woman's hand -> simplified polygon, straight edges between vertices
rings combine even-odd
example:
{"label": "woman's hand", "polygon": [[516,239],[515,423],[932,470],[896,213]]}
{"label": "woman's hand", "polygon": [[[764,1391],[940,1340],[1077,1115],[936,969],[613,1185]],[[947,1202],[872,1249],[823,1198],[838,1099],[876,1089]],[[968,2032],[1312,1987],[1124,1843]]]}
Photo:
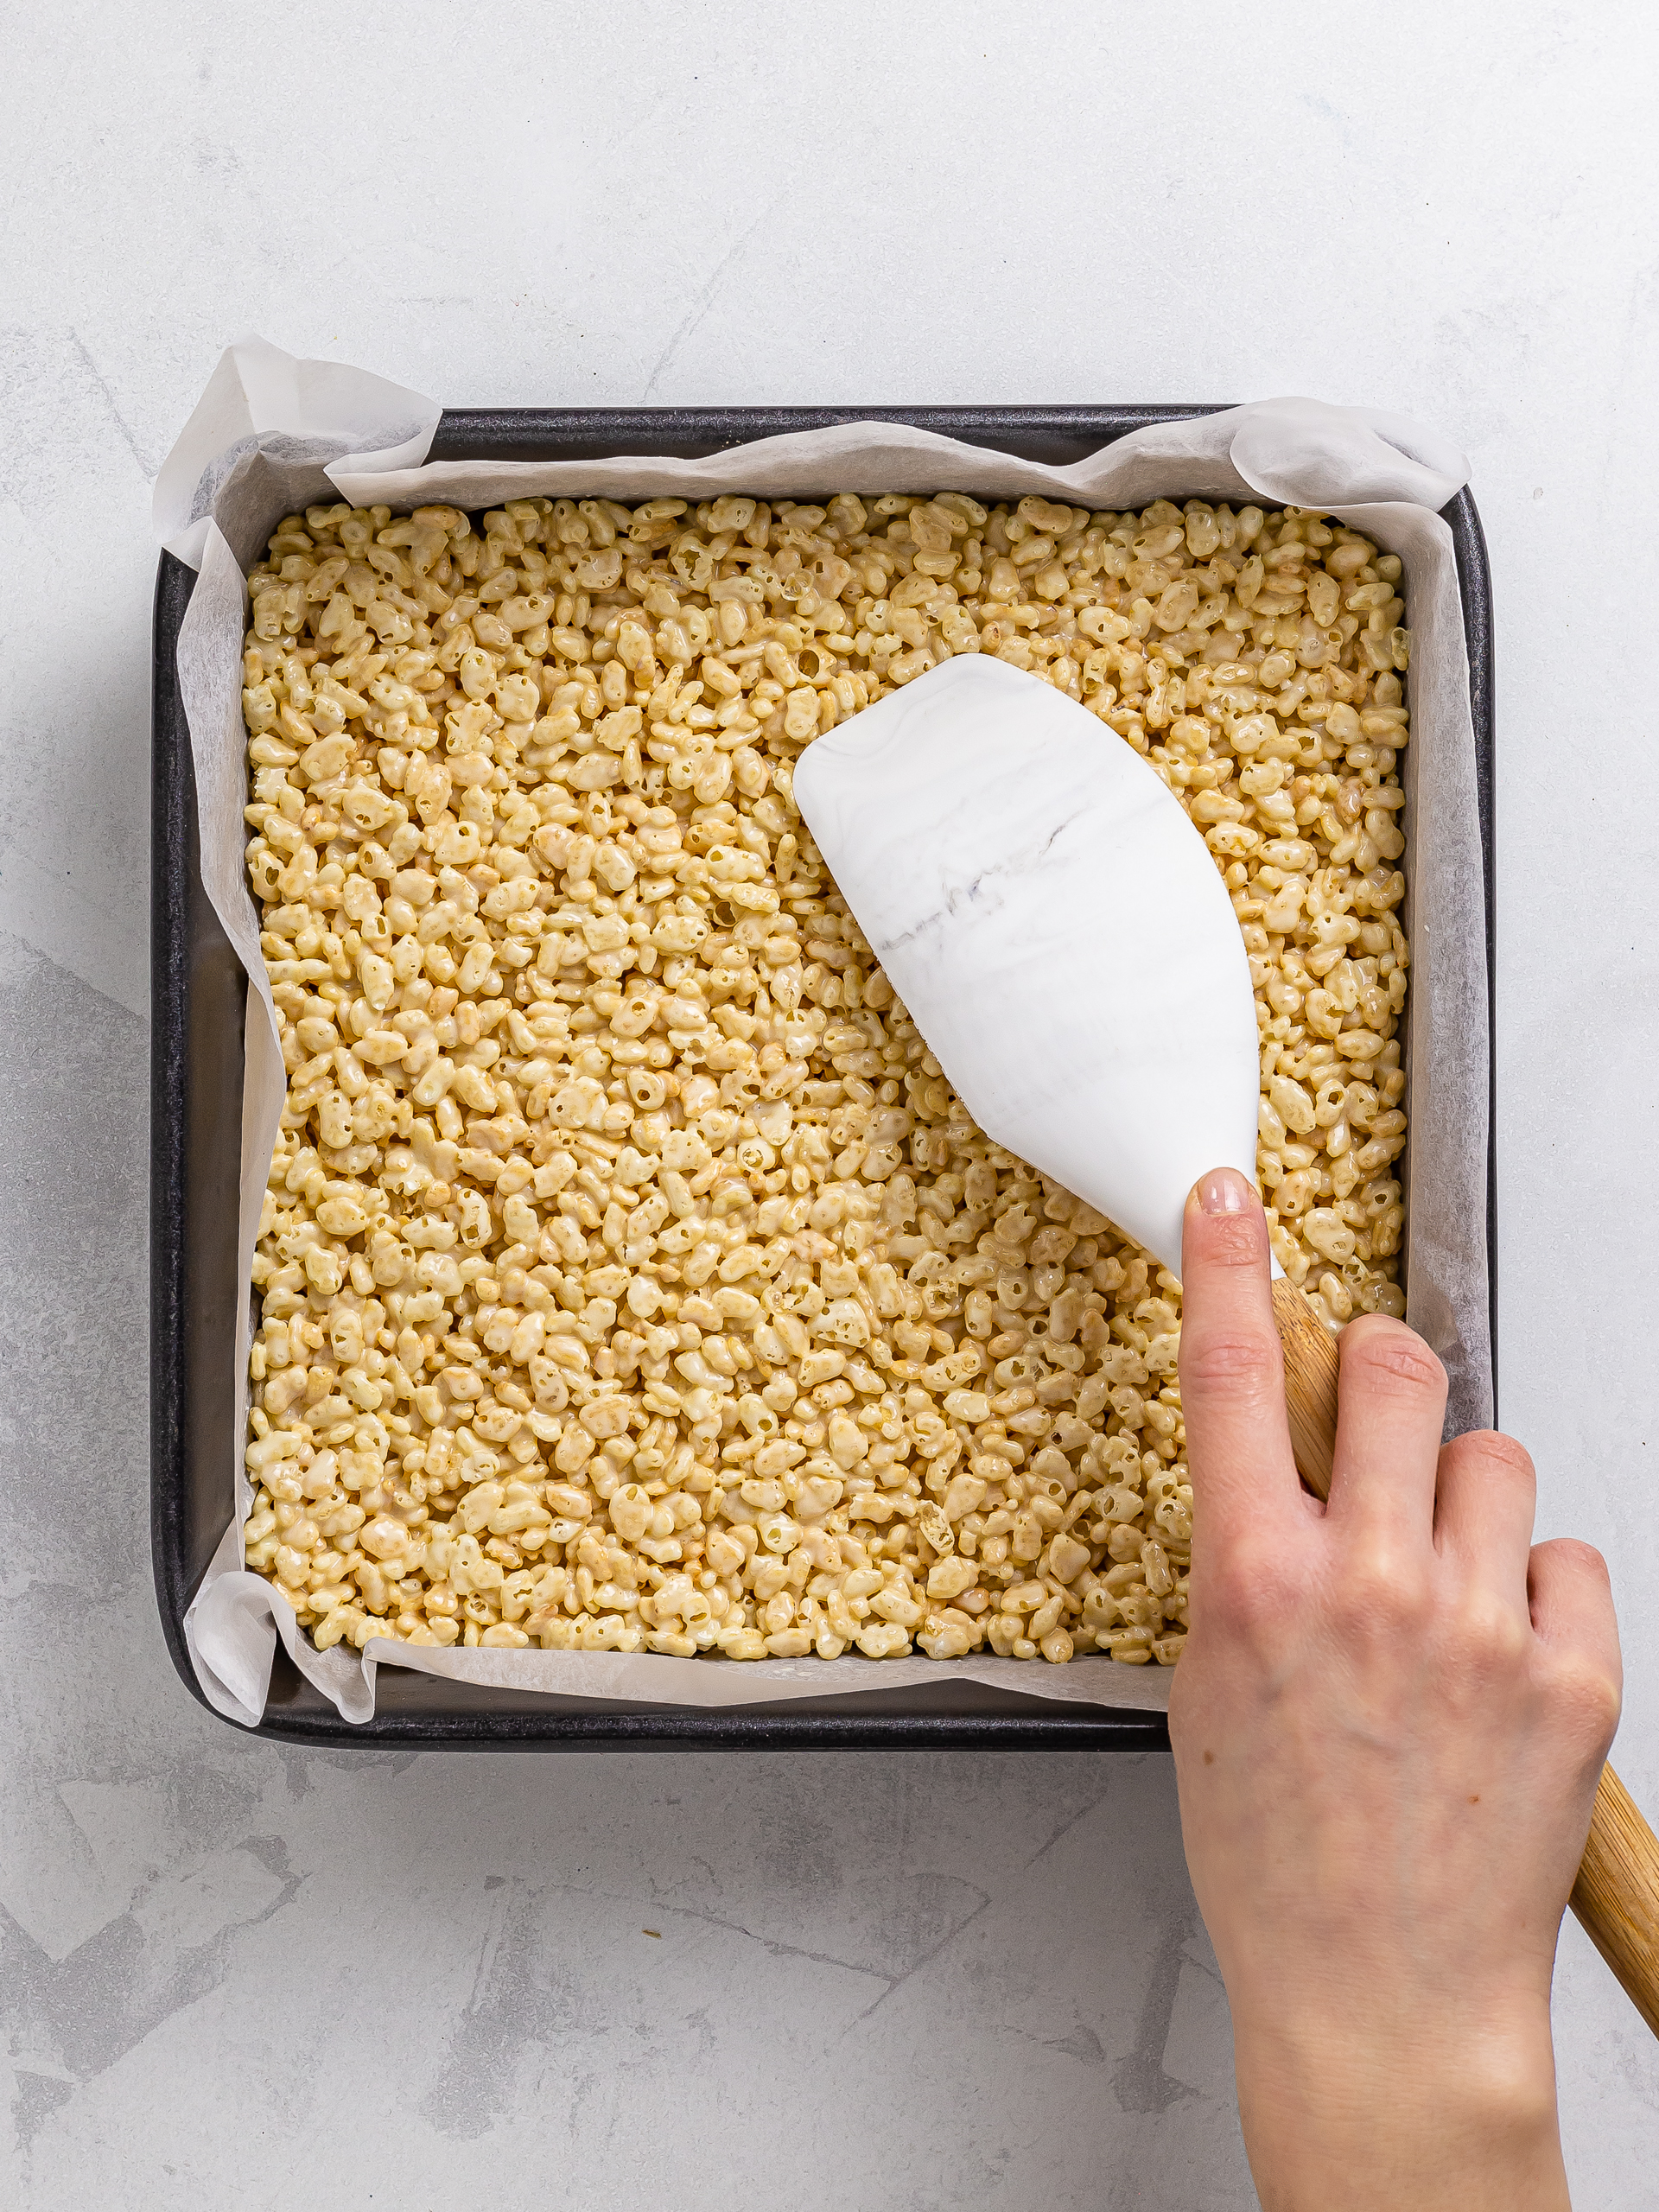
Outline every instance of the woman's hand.
{"label": "woman's hand", "polygon": [[1446,1386],[1440,1363],[1413,1331],[1382,1316],[1357,1319],[1342,1335],[1340,1411],[1331,1498],[1323,1505],[1300,1488],[1287,1435],[1280,1351],[1270,1310],[1266,1220],[1249,1184],[1227,1169],[1204,1178],[1185,1213],[1180,1373],[1194,1501],[1192,1626],[1169,1710],[1187,1859],[1232,2005],[1241,2117],[1257,2187],[1268,2210],[1526,2212],[1568,2204],[1557,2129],[1548,1998],[1557,1932],[1586,1837],[1594,1788],[1618,1717],[1621,1668],[1606,1571],[1599,1554],[1576,1541],[1531,1546],[1535,1472],[1518,1443],[1490,1432],[1440,1443]]}

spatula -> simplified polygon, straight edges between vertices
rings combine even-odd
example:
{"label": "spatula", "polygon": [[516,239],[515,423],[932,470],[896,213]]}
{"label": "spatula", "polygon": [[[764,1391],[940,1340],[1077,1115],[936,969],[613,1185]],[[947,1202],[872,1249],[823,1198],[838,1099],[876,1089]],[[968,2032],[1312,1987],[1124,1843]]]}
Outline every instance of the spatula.
{"label": "spatula", "polygon": [[[1259,1084],[1258,1036],[1246,952],[1225,887],[1200,834],[1152,767],[1095,717],[1047,684],[991,658],[957,657],[814,741],[797,766],[795,799],[872,950],[950,1081],[986,1134],[1094,1206],[1179,1275],[1184,1202],[1203,1172],[1226,1164],[1255,1179]],[[1600,1779],[1588,1844],[1572,1900],[1576,1913],[1654,2032],[1659,2035],[1659,1845],[1610,1766]],[[1287,1408],[1297,1466],[1310,1491],[1328,1496],[1336,1427],[1338,1352],[1325,1321],[1275,1265],[1272,1298],[1284,1353]]]}

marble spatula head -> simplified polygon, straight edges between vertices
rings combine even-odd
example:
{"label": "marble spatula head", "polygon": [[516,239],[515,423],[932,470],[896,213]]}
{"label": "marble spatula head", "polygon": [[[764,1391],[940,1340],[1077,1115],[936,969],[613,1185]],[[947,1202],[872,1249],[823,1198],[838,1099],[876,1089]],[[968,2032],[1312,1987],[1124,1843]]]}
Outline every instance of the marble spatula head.
{"label": "marble spatula head", "polygon": [[1185,1198],[1205,1170],[1230,1164],[1254,1182],[1259,1088],[1257,1028],[1246,952],[1227,892],[1200,833],[1148,764],[1098,719],[1047,684],[989,657],[957,657],[814,741],[794,778],[795,800],[874,951],[947,1077],[987,1135],[1089,1202],[1179,1275]]}
{"label": "marble spatula head", "polygon": [[[957,657],[814,741],[793,780],[797,802],[872,947],[945,1072],[987,1134],[1092,1204],[1179,1274],[1184,1198],[1206,1168],[1230,1164],[1253,1179],[1259,1078],[1254,1003],[1243,941],[1223,883],[1200,835],[1150,767],[1096,719],[1051,688],[992,658]],[[1604,1768],[1572,1904],[1650,2027],[1659,2035],[1659,1844],[1611,1767]],[[1320,1497],[1330,1492],[1338,1393],[1337,1347],[1298,1290],[1281,1276],[1272,1295],[1283,1347],[1289,1433],[1302,1478]]]}

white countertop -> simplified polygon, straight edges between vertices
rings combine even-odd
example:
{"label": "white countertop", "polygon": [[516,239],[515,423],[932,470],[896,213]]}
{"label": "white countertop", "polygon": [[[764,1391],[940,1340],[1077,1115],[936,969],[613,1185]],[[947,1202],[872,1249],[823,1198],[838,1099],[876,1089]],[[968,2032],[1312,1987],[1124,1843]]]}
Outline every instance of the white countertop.
{"label": "white countertop", "polygon": [[[1415,414],[1465,447],[1492,554],[1498,613],[1503,1418],[1538,1458],[1541,1533],[1581,1532],[1610,1556],[1629,1671],[1618,1765],[1659,1814],[1659,1585],[1651,1157],[1659,1111],[1651,689],[1655,181],[1649,142],[1659,30],[1631,0],[1579,15],[1534,1],[1315,16],[1084,3],[809,11],[409,3],[370,34],[310,0],[279,13],[102,5],[20,16],[10,29],[0,465],[4,565],[0,912],[8,1139],[0,1152],[6,1539],[0,1553],[0,1965],[16,2100],[3,2193],[19,2206],[410,2207],[501,2196],[711,2208],[752,2197],[896,2212],[1077,2202],[1141,2212],[1217,2212],[1253,2203],[1232,2105],[1227,2012],[1184,1872],[1167,1760],[944,1756],[707,1758],[312,1756],[240,1738],[186,1697],[161,1644],[146,1554],[146,1201],[149,481],[226,340],[254,327],[295,352],[352,359],[459,404],[1205,400],[1303,392]],[[1648,2202],[1659,2049],[1569,1921],[1555,2007],[1568,2161],[1581,2205],[1630,2212]]]}

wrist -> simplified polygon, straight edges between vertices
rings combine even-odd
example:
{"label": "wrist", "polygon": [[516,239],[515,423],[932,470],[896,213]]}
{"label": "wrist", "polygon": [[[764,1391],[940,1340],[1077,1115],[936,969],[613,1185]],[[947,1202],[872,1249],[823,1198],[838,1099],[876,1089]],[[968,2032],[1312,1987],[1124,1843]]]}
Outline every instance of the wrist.
{"label": "wrist", "polygon": [[1553,2050],[1547,2001],[1528,1999],[1477,2018],[1463,2013],[1427,2035],[1420,2018],[1379,2023],[1356,2003],[1343,2018],[1236,2021],[1236,2054],[1242,2125],[1265,2212],[1325,2212],[1335,2202],[1349,2212],[1570,2212],[1560,2148]]}

